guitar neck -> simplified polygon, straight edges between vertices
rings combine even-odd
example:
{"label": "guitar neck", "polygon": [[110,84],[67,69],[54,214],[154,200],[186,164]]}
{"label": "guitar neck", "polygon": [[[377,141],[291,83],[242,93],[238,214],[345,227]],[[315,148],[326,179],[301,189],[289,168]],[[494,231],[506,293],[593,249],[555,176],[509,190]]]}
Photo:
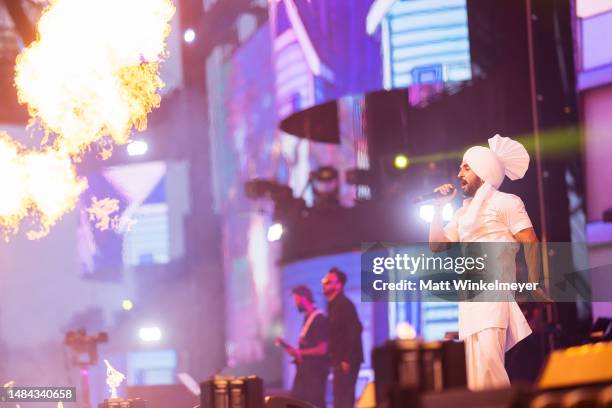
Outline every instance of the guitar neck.
{"label": "guitar neck", "polygon": [[294,347],[292,347],[292,346],[282,339],[277,339],[276,342],[278,346],[284,348],[282,349],[288,350]]}

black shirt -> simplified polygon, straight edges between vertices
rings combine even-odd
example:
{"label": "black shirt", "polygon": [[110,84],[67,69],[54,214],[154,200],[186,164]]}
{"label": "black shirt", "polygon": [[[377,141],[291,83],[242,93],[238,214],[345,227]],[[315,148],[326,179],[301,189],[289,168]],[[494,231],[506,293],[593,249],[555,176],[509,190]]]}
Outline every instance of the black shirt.
{"label": "black shirt", "polygon": [[[329,332],[329,325],[328,318],[322,313],[315,317],[304,337],[299,339],[299,349],[306,349],[316,347],[322,342],[328,342]],[[309,369],[316,369],[327,370],[329,366],[329,359],[327,355],[322,355],[318,356],[302,356],[303,361],[302,364]],[[308,314],[304,318],[303,327],[308,318]]]}
{"label": "black shirt", "polygon": [[353,303],[343,293],[339,293],[332,301],[328,303],[328,312],[330,329],[329,336],[329,352],[332,366],[337,366],[343,361],[358,365],[363,362],[362,329],[362,325],[358,317],[356,309]]}

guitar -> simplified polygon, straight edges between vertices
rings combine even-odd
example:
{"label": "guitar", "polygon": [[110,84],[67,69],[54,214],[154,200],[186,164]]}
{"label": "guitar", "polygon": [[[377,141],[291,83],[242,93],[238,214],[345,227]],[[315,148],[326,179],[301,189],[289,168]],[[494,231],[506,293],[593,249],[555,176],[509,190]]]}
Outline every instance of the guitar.
{"label": "guitar", "polygon": [[[275,340],[275,345],[284,349],[288,354],[292,355],[291,351],[296,349],[288,343],[283,339],[279,337],[278,336]],[[301,359],[298,360],[298,359],[294,357],[292,363],[297,364],[301,363]]]}

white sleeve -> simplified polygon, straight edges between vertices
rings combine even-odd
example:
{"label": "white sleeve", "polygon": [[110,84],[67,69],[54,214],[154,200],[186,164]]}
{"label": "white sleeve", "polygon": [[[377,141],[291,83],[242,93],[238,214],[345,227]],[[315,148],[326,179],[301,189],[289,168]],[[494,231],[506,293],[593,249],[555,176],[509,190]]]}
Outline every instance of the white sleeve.
{"label": "white sleeve", "polygon": [[523,202],[517,195],[509,195],[507,200],[504,201],[504,205],[502,209],[502,216],[511,233],[515,235],[519,232],[525,229],[532,228],[532,224]]}
{"label": "white sleeve", "polygon": [[444,228],[444,234],[448,241],[453,242],[459,242],[459,236],[457,220],[457,211],[454,215],[452,219]]}

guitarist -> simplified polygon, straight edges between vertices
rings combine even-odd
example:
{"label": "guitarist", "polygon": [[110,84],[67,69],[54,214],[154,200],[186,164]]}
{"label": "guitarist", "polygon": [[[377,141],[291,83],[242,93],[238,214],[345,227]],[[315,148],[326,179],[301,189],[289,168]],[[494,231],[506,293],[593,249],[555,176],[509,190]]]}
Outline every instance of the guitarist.
{"label": "guitarist", "polygon": [[299,312],[304,314],[304,321],[300,332],[298,348],[291,347],[279,338],[277,342],[295,359],[297,369],[291,393],[294,398],[311,403],[317,407],[322,408],[326,407],[325,400],[326,386],[329,369],[329,361],[327,347],[329,326],[327,317],[315,307],[312,291],[306,286],[300,285],[291,289],[295,304]]}

